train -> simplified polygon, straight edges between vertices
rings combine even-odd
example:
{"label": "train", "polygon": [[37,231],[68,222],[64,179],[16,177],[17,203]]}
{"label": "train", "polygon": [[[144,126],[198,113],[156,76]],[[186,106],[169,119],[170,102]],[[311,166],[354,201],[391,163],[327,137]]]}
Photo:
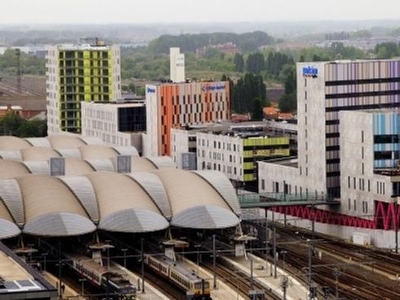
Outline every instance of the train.
{"label": "train", "polygon": [[121,274],[116,272],[112,272],[92,259],[82,255],[77,255],[68,255],[70,268],[72,268],[89,282],[96,287],[106,289],[107,293],[114,299],[125,299],[127,300],[136,299],[137,288],[127,279]]}
{"label": "train", "polygon": [[148,267],[154,271],[167,279],[193,299],[206,300],[211,300],[210,289],[210,282],[207,280],[201,277],[182,263],[176,261],[170,258],[164,254],[146,254],[144,257],[144,262]]}

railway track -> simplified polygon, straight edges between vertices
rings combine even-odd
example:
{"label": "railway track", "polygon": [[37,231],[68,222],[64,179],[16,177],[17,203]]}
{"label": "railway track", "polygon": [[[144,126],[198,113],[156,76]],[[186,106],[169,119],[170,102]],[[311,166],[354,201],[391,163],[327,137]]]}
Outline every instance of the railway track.
{"label": "railway track", "polygon": [[[279,262],[280,267],[284,267],[288,272],[295,276],[307,286],[312,280],[312,285],[316,285],[319,294],[323,297],[330,295],[346,299],[400,299],[400,290],[398,274],[400,274],[400,261],[397,255],[391,255],[385,252],[363,247],[314,233],[307,232],[297,228],[277,226],[277,242],[276,249],[277,253],[285,253],[285,267]],[[260,253],[261,257],[266,255]]]}
{"label": "railway track", "polygon": [[[216,265],[215,272],[218,277],[233,290],[237,291],[238,295],[245,299],[249,298],[249,290],[264,291],[266,299],[277,300],[282,299],[271,291],[268,287],[264,285],[256,278],[250,278],[248,274],[228,263],[227,261],[217,258],[218,262]],[[213,272],[214,268],[212,260],[210,258],[206,258],[202,261],[201,266],[210,272]]]}

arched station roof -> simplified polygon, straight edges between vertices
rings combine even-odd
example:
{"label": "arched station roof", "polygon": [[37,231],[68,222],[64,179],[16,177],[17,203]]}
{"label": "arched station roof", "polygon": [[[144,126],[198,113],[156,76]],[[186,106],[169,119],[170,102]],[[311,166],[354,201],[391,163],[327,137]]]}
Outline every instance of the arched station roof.
{"label": "arched station roof", "polygon": [[[94,172],[106,171],[113,172],[117,172],[117,162],[116,157],[99,159],[88,159],[84,160],[79,158],[69,157],[64,158],[65,170],[65,176],[79,176]],[[45,160],[41,160],[39,159],[31,161],[18,161],[3,159],[0,158],[0,179],[14,178],[21,175],[28,174],[44,174],[51,175],[50,166],[50,156]],[[170,157],[166,157],[161,163],[157,164],[158,160],[151,157],[130,156],[130,168],[131,172],[146,172],[156,170],[162,168],[176,168],[175,164]],[[52,156],[56,158],[60,156]]]}
{"label": "arched station roof", "polygon": [[170,157],[140,157],[136,148],[129,146],[107,146],[101,140],[94,138],[85,138],[73,135],[51,135],[51,136],[39,138],[26,138],[26,139],[10,136],[0,136],[0,178],[12,178],[24,174],[39,174],[50,175],[50,160],[53,158],[63,158],[65,166],[65,175],[70,176],[77,176],[87,174],[92,172],[107,171],[114,172],[118,171],[117,165],[119,156],[128,156],[130,161],[130,166],[129,170],[124,172],[145,172],[167,167],[176,168],[176,165]]}
{"label": "arched station roof", "polygon": [[77,136],[63,135],[55,135],[41,138],[29,138],[25,139],[11,136],[0,136],[0,158],[5,159],[19,161],[42,161],[50,159],[52,157],[73,157],[83,159],[100,159],[116,157],[117,155],[140,156],[136,148],[132,146],[110,146],[106,145],[100,140],[92,138],[85,138]]}
{"label": "arched station roof", "polygon": [[240,221],[240,206],[233,187],[223,173],[215,171],[185,171],[172,168],[165,168],[146,172],[124,174],[109,172],[93,172],[85,175],[73,176],[53,176],[37,174],[26,174],[11,178],[0,179],[0,239],[16,236],[22,233],[37,236],[71,236],[89,233],[98,229],[115,232],[129,232],[134,233],[159,231],[170,227],[217,229],[237,226]]}

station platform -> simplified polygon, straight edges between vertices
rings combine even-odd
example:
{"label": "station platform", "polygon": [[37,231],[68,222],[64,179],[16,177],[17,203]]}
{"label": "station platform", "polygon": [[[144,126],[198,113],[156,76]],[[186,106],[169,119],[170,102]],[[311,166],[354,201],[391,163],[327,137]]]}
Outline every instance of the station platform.
{"label": "station platform", "polygon": [[[139,290],[138,290],[136,299],[141,300],[171,300],[165,296],[153,286],[146,282],[145,283],[145,293]],[[64,287],[64,291],[62,299],[73,300],[83,300],[88,298],[83,296],[77,291],[76,291],[64,283],[63,282]],[[135,274],[126,269],[121,266],[111,263],[110,269],[119,269],[125,272],[127,277],[133,284],[138,285],[140,278]],[[51,274],[47,272],[43,272],[43,276],[52,286],[57,287],[58,283],[58,278]]]}
{"label": "station platform", "polygon": [[303,286],[300,282],[291,276],[282,269],[276,267],[277,274],[274,276],[275,269],[273,264],[249,253],[246,257],[223,258],[233,265],[240,269],[250,277],[251,273],[251,266],[253,269],[253,281],[259,282],[268,287],[270,291],[283,298],[283,294],[282,283],[285,276],[288,280],[286,292],[286,300],[305,300],[309,299],[308,294],[309,292],[308,287]]}
{"label": "station platform", "polygon": [[[260,282],[270,290],[283,299],[283,291],[281,286],[284,276],[287,276],[288,280],[288,285],[286,291],[286,300],[308,300],[308,288],[303,286],[302,284],[281,269],[277,267],[277,277],[274,276],[274,265],[258,257],[251,254],[247,254],[247,257],[234,257],[230,258],[224,257],[220,257],[236,267],[248,276],[250,281],[251,271],[251,259],[253,262],[253,282]],[[248,300],[248,297],[244,298],[240,296],[237,292],[233,290],[224,283],[222,278],[217,277],[216,284],[217,288],[211,291],[212,299],[217,300],[235,299],[240,300]],[[213,274],[209,273],[200,267],[199,273],[208,278],[213,278]],[[197,268],[197,265],[190,261],[187,261],[188,264],[191,264],[193,269]]]}
{"label": "station platform", "polygon": [[[221,280],[217,278],[217,289],[212,290],[211,295],[213,300],[224,300],[231,299],[244,300],[248,300],[241,297],[235,291],[231,289]],[[164,295],[153,286],[145,281],[145,294],[138,290],[137,297],[138,300],[171,300]],[[138,284],[141,279],[139,276],[133,273],[126,269],[122,266],[114,264],[110,264],[110,268],[117,268],[126,272],[128,278],[134,283]],[[213,276],[205,270],[199,267],[199,274],[204,277],[212,280]],[[193,270],[197,270],[197,265],[192,262],[188,260],[185,260],[186,264],[192,268]]]}
{"label": "station platform", "polygon": [[123,270],[129,280],[138,287],[137,292],[137,296],[136,299],[141,300],[170,300],[169,298],[164,295],[156,288],[146,281],[145,282],[144,287],[145,285],[144,293],[139,287],[140,285],[141,287],[141,278],[137,275],[136,274],[131,272],[127,269],[122,266],[115,264],[111,262],[110,267],[111,270],[116,269]]}
{"label": "station platform", "polygon": [[[220,257],[239,269],[250,278],[251,274],[251,267],[253,267],[253,281],[261,283],[283,299],[283,290],[281,286],[285,275],[288,279],[288,285],[286,291],[286,300],[308,300],[308,287],[303,286],[301,283],[278,267],[276,268],[277,274],[275,279],[274,272],[275,268],[270,262],[266,263],[266,261],[249,253],[248,252],[247,257],[231,257],[233,258]],[[211,290],[211,296],[213,300],[225,300],[229,299],[244,300],[248,300],[248,297],[244,298],[240,296],[237,292],[224,283],[223,278],[217,277],[216,284],[216,288]],[[138,288],[137,297],[138,300],[171,300],[156,289],[157,288],[145,281],[145,294]],[[185,259],[186,264],[198,273],[202,277],[210,279],[211,285],[213,280],[213,274],[198,266],[191,261]],[[117,268],[122,269],[130,280],[138,286],[141,281],[140,277],[119,265],[111,264],[110,268]]]}
{"label": "station platform", "polygon": [[[63,282],[63,286],[64,286],[62,298],[71,300],[74,299],[78,300],[80,299],[84,299],[84,297],[81,297],[81,296],[78,291],[76,291],[72,288]],[[55,276],[48,272],[44,271],[42,271],[42,274],[45,279],[54,287],[57,288],[59,280]]]}

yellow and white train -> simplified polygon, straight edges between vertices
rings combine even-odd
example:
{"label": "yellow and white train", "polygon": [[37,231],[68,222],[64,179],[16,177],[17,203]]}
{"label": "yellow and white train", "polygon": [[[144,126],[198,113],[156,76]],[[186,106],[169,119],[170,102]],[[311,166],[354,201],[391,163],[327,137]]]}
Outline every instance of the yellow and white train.
{"label": "yellow and white train", "polygon": [[159,274],[168,279],[179,288],[187,294],[185,295],[190,295],[193,299],[210,300],[210,282],[207,280],[199,276],[193,271],[188,268],[182,263],[173,260],[169,258],[163,254],[157,254],[151,255],[147,254],[149,255],[145,255],[145,264],[154,271]]}

